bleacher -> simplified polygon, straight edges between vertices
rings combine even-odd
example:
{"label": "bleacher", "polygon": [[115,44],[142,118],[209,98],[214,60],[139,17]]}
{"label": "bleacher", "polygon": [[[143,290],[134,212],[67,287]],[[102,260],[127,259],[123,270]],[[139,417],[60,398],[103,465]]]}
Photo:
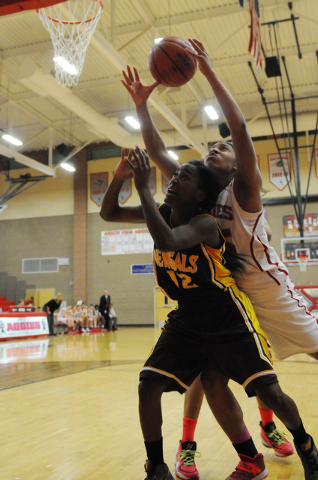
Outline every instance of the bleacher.
{"label": "bleacher", "polygon": [[16,276],[11,276],[6,272],[0,272],[0,311],[4,312],[9,310],[10,305],[17,305],[22,298],[25,299],[27,289],[35,289],[35,285],[27,285],[27,281],[18,279]]}
{"label": "bleacher", "polygon": [[15,305],[15,301],[8,301],[5,296],[0,296],[0,310],[1,312],[5,312],[10,311],[10,306]]}

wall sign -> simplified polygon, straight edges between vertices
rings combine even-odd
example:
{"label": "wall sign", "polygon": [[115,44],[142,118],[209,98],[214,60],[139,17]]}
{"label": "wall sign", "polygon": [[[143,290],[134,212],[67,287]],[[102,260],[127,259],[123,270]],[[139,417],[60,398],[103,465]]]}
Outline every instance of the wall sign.
{"label": "wall sign", "polygon": [[153,240],[147,228],[140,229],[117,230],[113,231],[101,231],[101,255],[115,255],[122,254],[145,253],[151,253],[153,250]]}
{"label": "wall sign", "polygon": [[152,274],[154,273],[153,264],[143,264],[139,265],[131,265],[131,273],[132,275],[137,274]]}

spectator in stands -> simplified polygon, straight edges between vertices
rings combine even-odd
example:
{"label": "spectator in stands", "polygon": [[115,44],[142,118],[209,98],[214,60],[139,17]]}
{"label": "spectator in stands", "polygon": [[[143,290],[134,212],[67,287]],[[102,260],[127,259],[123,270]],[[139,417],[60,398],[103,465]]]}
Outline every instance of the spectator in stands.
{"label": "spectator in stands", "polygon": [[34,303],[34,297],[32,296],[30,296],[30,298],[25,300],[24,305],[32,305],[33,307]]}
{"label": "spectator in stands", "polygon": [[63,297],[62,293],[58,293],[56,297],[52,299],[43,306],[42,309],[43,312],[46,312],[48,320],[49,330],[49,336],[55,336],[54,329],[54,311],[58,310],[60,308],[63,298]]}
{"label": "spectator in stands", "polygon": [[24,300],[25,299],[20,299],[18,305],[19,306],[24,306],[25,305]]}

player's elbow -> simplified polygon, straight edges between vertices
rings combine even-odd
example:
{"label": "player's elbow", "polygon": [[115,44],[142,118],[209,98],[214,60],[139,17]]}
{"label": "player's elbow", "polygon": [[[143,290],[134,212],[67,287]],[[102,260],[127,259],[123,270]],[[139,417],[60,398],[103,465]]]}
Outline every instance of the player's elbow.
{"label": "player's elbow", "polygon": [[110,210],[101,209],[100,211],[100,215],[103,220],[108,221],[112,221],[113,219],[113,212],[108,211]]}

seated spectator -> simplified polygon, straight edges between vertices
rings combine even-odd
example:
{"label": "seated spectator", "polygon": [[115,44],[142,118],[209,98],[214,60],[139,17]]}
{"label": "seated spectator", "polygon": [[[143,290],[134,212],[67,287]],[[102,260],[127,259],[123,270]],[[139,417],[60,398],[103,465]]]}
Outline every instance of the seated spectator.
{"label": "seated spectator", "polygon": [[30,296],[30,298],[25,300],[24,304],[26,305],[30,305],[34,306],[34,297],[32,296]]}
{"label": "seated spectator", "polygon": [[101,314],[99,310],[99,305],[95,305],[94,308],[94,315],[96,316],[97,320],[97,324],[101,329],[103,326],[103,320],[104,320],[102,315]]}
{"label": "seated spectator", "polygon": [[110,304],[109,316],[110,320],[110,329],[114,331],[118,329],[117,326],[117,320],[118,318],[113,307],[113,304]]}

